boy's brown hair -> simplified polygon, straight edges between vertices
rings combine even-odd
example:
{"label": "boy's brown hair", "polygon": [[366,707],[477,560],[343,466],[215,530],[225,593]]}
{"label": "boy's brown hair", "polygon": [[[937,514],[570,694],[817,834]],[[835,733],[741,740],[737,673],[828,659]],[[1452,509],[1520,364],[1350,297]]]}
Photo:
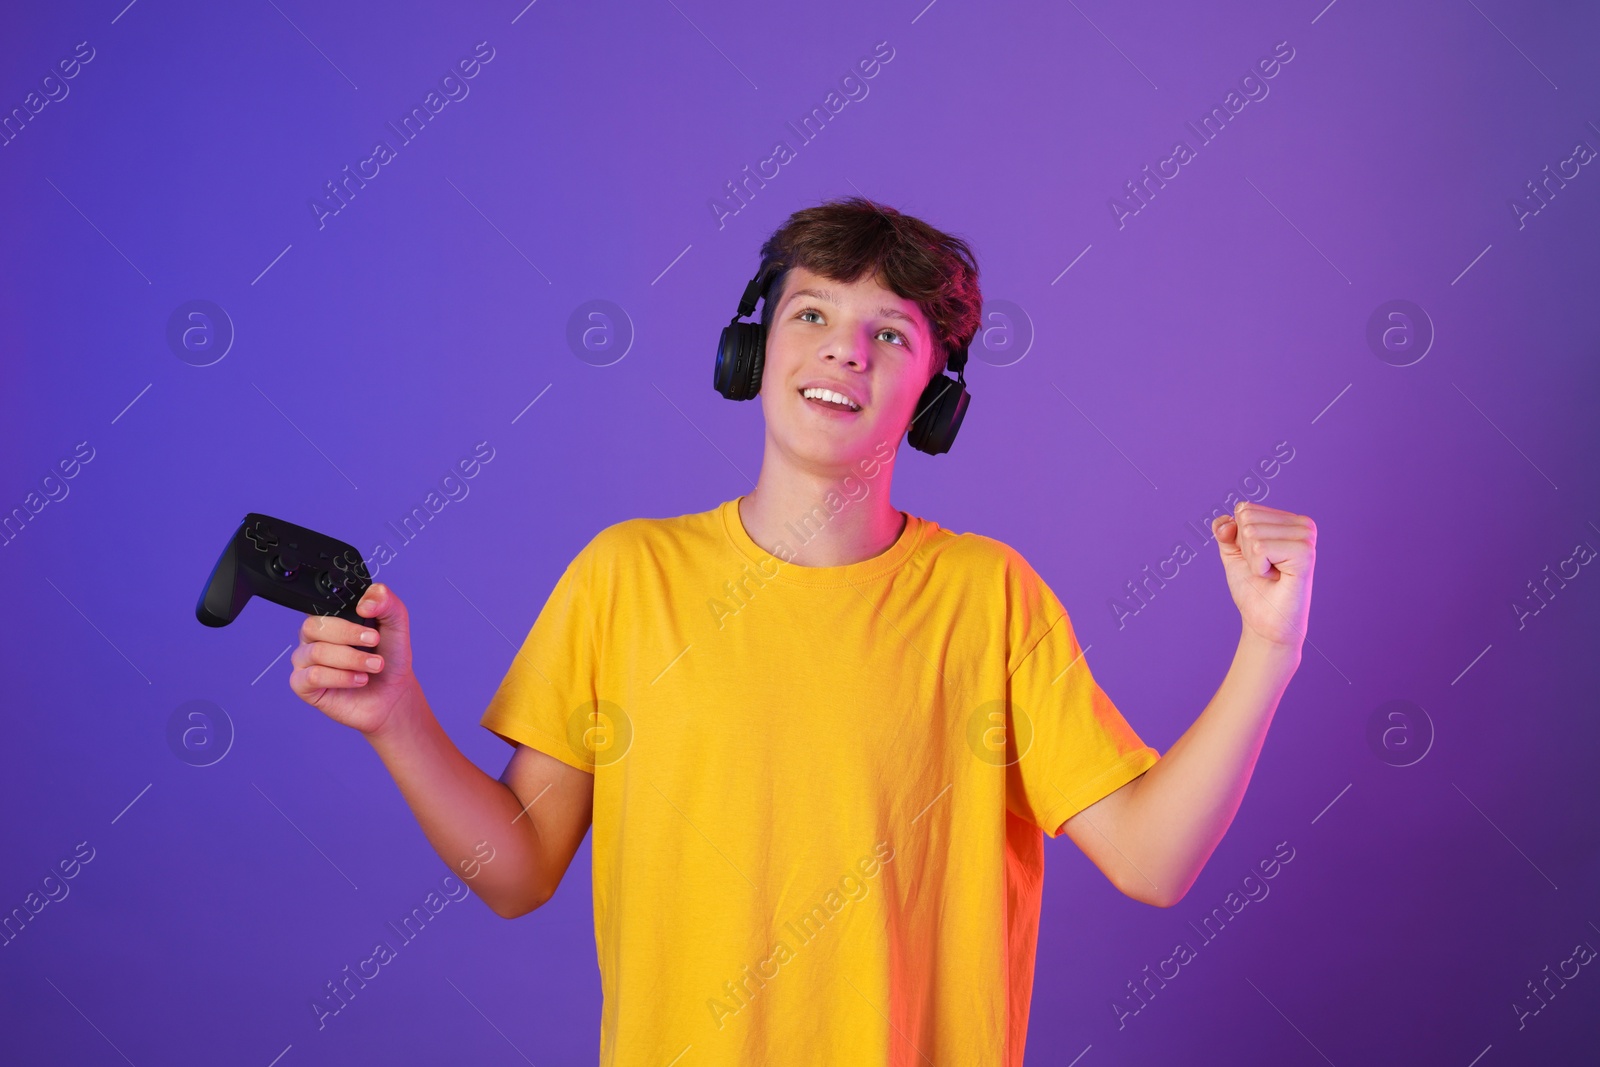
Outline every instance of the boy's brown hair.
{"label": "boy's brown hair", "polygon": [[950,351],[970,342],[980,326],[982,301],[975,257],[965,240],[937,230],[921,220],[865,198],[853,195],[794,212],[764,243],[760,252],[762,262],[774,257],[781,266],[762,304],[761,324],[768,327],[789,270],[797,266],[846,285],[862,277],[881,277],[884,286],[903,298],[916,302],[928,319],[933,334],[932,375],[944,372]]}

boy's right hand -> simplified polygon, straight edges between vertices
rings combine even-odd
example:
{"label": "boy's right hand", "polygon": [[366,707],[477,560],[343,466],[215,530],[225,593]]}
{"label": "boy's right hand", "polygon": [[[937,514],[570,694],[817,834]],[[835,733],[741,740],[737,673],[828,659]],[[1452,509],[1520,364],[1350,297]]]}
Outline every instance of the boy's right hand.
{"label": "boy's right hand", "polygon": [[[365,626],[334,616],[307,615],[300,629],[300,642],[291,655],[290,687],[296,694],[334,720],[370,736],[385,727],[416,685],[411,666],[408,613],[403,603],[386,584],[372,584],[357,604],[357,614],[374,620],[376,627]],[[372,643],[362,639],[362,634],[372,634],[376,640]]]}

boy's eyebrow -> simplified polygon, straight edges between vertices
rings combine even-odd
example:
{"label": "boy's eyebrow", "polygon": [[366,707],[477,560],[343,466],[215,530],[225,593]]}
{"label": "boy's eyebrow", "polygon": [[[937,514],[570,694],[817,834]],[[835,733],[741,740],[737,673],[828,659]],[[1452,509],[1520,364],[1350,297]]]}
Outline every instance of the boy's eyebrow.
{"label": "boy's eyebrow", "polygon": [[[824,300],[837,305],[838,301],[835,295],[831,291],[806,288],[802,288],[790,294],[789,298],[785,301],[786,305],[803,296],[807,296]],[[885,306],[878,309],[878,314],[883,317],[902,319],[915,327],[917,321],[899,309]]]}

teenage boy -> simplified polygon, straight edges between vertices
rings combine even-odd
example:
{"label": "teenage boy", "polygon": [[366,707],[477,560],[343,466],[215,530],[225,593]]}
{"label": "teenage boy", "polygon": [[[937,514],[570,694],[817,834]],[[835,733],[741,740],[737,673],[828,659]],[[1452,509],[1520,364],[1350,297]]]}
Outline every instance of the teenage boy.
{"label": "teenage boy", "polygon": [[[466,760],[439,725],[412,670],[407,609],[387,584],[373,585],[357,608],[380,628],[308,615],[293,657],[293,691],[371,741],[439,855],[454,869],[494,850],[468,884],[499,916],[518,917],[550,900],[591,824],[594,919],[602,995],[601,1065],[1022,1064],[1042,890],[1044,836],[1068,835],[1122,894],[1164,908],[1184,897],[1235,815],[1278,701],[1299,663],[1309,610],[1315,531],[1310,518],[1246,502],[1211,525],[1242,626],[1237,650],[1221,688],[1164,757],[1142,741],[1093,678],[1064,607],[1041,578],[1009,545],[899,511],[889,502],[895,456],[927,384],[978,330],[982,302],[967,244],[886,206],[852,197],[794,213],[761,249],[785,268],[763,298],[765,451],[756,488],[700,514],[626,520],[600,531],[565,568],[480,721],[515,748],[498,782]],[[1108,537],[1126,534],[1116,514],[1084,513]]]}

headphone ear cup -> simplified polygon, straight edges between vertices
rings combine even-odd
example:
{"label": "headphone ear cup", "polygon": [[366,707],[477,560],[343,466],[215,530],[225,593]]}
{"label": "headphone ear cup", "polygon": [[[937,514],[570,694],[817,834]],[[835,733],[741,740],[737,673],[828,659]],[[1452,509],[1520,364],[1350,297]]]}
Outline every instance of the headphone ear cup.
{"label": "headphone ear cup", "polygon": [[745,342],[748,347],[748,356],[747,399],[755,399],[760,391],[763,376],[765,357],[765,343],[767,328],[759,322],[745,326]]}
{"label": "headphone ear cup", "polygon": [[915,417],[908,431],[908,442],[917,450],[933,455],[948,453],[964,418],[971,397],[962,383],[941,373],[930,380],[918,401],[919,416]]}
{"label": "headphone ear cup", "polygon": [[735,322],[723,327],[719,341],[714,377],[714,386],[721,395],[731,400],[747,400],[758,396],[764,362],[765,327],[759,323]]}

